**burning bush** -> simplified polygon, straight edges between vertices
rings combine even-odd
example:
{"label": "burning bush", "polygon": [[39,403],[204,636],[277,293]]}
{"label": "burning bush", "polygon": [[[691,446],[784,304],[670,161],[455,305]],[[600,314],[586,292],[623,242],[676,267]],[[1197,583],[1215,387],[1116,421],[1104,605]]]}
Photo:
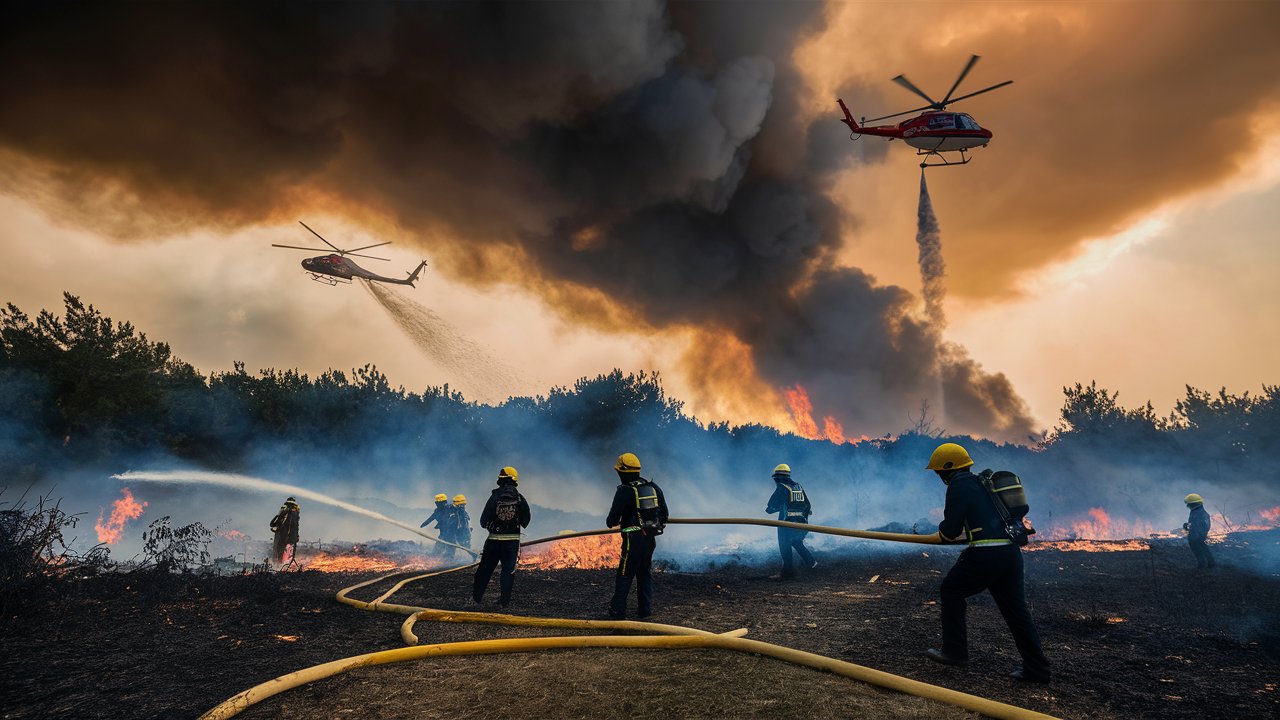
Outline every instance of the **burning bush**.
{"label": "burning bush", "polygon": [[0,502],[0,628],[7,628],[9,619],[24,611],[41,605],[58,595],[58,582],[69,574],[77,572],[97,572],[109,565],[109,550],[99,544],[83,554],[72,551],[63,533],[76,527],[79,517],[62,512],[58,501],[50,505],[47,497],[41,497],[31,506],[20,499],[12,503]]}

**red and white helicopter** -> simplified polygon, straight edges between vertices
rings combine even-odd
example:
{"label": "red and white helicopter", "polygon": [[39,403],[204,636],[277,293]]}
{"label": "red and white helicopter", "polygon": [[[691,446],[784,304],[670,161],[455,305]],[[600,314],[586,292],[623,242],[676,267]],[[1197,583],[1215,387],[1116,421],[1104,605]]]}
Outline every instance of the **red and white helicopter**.
{"label": "red and white helicopter", "polygon": [[[413,287],[421,272],[428,264],[424,261],[405,279],[396,279],[378,275],[366,270],[347,258],[348,255],[384,261],[389,259],[360,254],[356,251],[364,250],[389,244],[389,241],[350,250],[342,250],[328,241],[300,220],[301,225],[336,252],[326,255],[301,260],[301,265],[313,280],[333,286],[341,282],[350,283],[353,277],[382,283],[406,285]],[[272,244],[273,247],[328,252],[325,248],[311,248],[278,244]]]}
{"label": "red and white helicopter", "polygon": [[[967,113],[945,112],[946,107],[959,101],[1011,84],[1012,79],[963,96],[952,98],[954,92],[980,58],[975,54],[969,60],[950,90],[941,101],[935,100],[919,89],[902,75],[894,77],[893,81],[928,101],[930,105],[868,120],[864,117],[859,125],[841,98],[837,101],[844,114],[843,122],[856,134],[886,137],[890,140],[901,139],[910,146],[917,149],[917,155],[926,157],[921,163],[922,168],[968,164],[970,160],[966,153],[970,148],[987,146],[993,136],[991,131],[983,128]],[[895,125],[866,126],[867,123],[922,111],[923,114]],[[950,160],[942,153],[959,152],[960,160]],[[928,163],[929,156],[935,156],[942,162]]]}

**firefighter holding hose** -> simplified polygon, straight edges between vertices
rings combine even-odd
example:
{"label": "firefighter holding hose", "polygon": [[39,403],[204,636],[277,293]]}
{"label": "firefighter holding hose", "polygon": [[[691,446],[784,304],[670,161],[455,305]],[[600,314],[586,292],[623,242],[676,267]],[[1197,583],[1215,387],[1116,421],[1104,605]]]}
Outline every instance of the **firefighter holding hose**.
{"label": "firefighter holding hose", "polygon": [[1211,524],[1209,513],[1203,508],[1203,498],[1194,492],[1185,496],[1184,502],[1190,511],[1188,522],[1183,527],[1188,533],[1188,540],[1189,546],[1196,559],[1198,569],[1212,569],[1216,564],[1207,546],[1206,542]]}
{"label": "firefighter holding hose", "polygon": [[621,553],[615,580],[615,588],[608,613],[609,619],[625,619],[628,597],[633,580],[637,581],[637,616],[642,620],[652,615],[652,558],[656,545],[656,536],[662,533],[668,518],[668,510],[663,493],[655,483],[640,476],[641,462],[634,453],[627,452],[619,456],[614,468],[620,480],[606,522],[606,527],[621,527]]}
{"label": "firefighter holding hose", "polygon": [[967,597],[989,590],[1012,635],[1024,664],[1010,675],[1015,680],[1044,683],[1050,680],[1051,672],[1025,601],[1023,558],[995,503],[1000,502],[969,469],[974,463],[963,446],[945,442],[932,453],[927,469],[935,471],[947,487],[943,521],[938,525],[942,541],[967,543],[967,547],[942,582],[941,591],[942,648],[927,650],[927,658],[948,665],[966,665],[968,661],[966,621]]}
{"label": "firefighter holding hose", "polygon": [[510,601],[520,544],[521,530],[529,525],[531,518],[529,504],[517,490],[518,472],[515,467],[507,466],[500,470],[497,483],[481,514],[480,523],[489,533],[484,545],[474,578],[473,589],[473,598],[476,603],[480,603],[495,568],[501,563],[499,606],[506,607]]}
{"label": "firefighter holding hose", "polygon": [[[439,539],[448,542],[454,542],[453,533],[456,522],[454,515],[454,509],[450,504],[446,493],[438,493],[434,498],[435,508],[432,513],[419,527],[425,527],[434,521]],[[435,543],[431,553],[436,554],[452,556],[453,549],[441,543]]]}
{"label": "firefighter holding hose", "polygon": [[[791,467],[784,463],[776,466],[772,476],[776,486],[766,508],[766,513],[778,513],[778,520],[799,523],[807,523],[811,510],[811,504],[802,486],[791,478]],[[794,578],[793,551],[798,555],[806,569],[812,569],[818,565],[803,542],[807,531],[792,528],[778,527],[778,542],[783,564],[781,578],[785,580]]]}
{"label": "firefighter holding hose", "polygon": [[270,521],[270,528],[274,535],[272,553],[273,559],[278,563],[282,563],[288,547],[292,546],[296,554],[296,545],[299,539],[300,521],[300,508],[294,497],[290,496],[286,500],[275,517]]}

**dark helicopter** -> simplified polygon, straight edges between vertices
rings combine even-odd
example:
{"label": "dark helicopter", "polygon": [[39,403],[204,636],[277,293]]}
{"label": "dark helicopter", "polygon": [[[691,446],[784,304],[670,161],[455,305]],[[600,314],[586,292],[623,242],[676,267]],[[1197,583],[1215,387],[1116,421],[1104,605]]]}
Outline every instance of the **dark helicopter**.
{"label": "dark helicopter", "polygon": [[[335,251],[336,253],[301,260],[302,267],[311,275],[313,280],[335,286],[340,282],[350,283],[353,277],[390,284],[406,285],[413,287],[421,272],[428,264],[424,261],[405,279],[396,279],[383,276],[367,271],[345,257],[352,256],[387,261],[389,259],[360,254],[359,251],[390,244],[389,241],[350,250],[342,250],[328,241],[300,220],[301,225]],[[325,248],[310,248],[278,244],[271,244],[274,247],[325,252]]]}

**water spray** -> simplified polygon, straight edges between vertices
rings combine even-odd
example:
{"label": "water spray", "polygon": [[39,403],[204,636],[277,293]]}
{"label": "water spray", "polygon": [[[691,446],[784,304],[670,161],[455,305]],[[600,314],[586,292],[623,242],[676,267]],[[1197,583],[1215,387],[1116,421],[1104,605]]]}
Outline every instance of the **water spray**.
{"label": "water spray", "polygon": [[487,398],[502,400],[514,393],[520,384],[518,375],[514,370],[489,354],[478,344],[433,311],[406,296],[378,283],[362,282],[366,290],[415,344],[431,359],[450,372],[450,376],[461,378],[472,392]]}
{"label": "water spray", "polygon": [[440,544],[462,549],[474,556],[478,554],[469,548],[447,542],[423,532],[419,529],[372,510],[306,488],[238,474],[200,471],[156,471],[142,472],[130,471],[113,475],[112,478],[127,482],[144,482],[191,485],[217,485],[240,489],[289,495],[304,498],[366,516],[401,528]]}

